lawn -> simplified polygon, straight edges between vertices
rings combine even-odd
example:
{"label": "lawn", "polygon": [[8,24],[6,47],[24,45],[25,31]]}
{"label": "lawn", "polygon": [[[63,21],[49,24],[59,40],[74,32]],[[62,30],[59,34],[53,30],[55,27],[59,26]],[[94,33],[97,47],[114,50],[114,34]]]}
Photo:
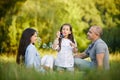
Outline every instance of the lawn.
{"label": "lawn", "polygon": [[8,56],[4,55],[0,55],[0,80],[120,80],[120,53],[116,52],[116,54],[111,54],[110,57],[110,67],[111,67],[109,71],[105,71],[91,70],[86,70],[85,72],[81,71],[78,71],[76,68],[74,72],[61,72],[61,73],[54,70],[55,71],[49,71],[45,73],[41,73],[36,71],[33,69],[27,69],[23,66],[25,65],[17,65],[15,62],[15,60],[16,56],[12,55]]}

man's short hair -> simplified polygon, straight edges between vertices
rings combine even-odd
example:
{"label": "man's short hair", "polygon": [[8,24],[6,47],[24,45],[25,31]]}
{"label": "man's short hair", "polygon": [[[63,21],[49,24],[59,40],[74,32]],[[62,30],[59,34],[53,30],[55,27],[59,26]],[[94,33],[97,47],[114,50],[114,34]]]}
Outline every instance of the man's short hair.
{"label": "man's short hair", "polygon": [[101,27],[99,26],[93,26],[91,27],[95,28],[95,32],[97,35],[102,36],[103,35],[103,31]]}

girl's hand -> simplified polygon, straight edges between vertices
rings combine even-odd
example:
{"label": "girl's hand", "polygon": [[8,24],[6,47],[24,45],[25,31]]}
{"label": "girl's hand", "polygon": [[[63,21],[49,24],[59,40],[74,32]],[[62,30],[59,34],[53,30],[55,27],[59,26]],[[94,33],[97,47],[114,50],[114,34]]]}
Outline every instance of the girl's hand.
{"label": "girl's hand", "polygon": [[74,53],[77,53],[78,51],[77,47],[74,47],[73,50]]}
{"label": "girl's hand", "polygon": [[72,43],[70,43],[71,47],[75,48],[76,47],[74,43],[70,42]]}
{"label": "girl's hand", "polygon": [[56,35],[58,39],[59,37],[60,39],[60,31],[57,31]]}
{"label": "girl's hand", "polygon": [[74,43],[70,43],[70,44],[73,48],[73,52],[75,53],[79,51],[78,50],[75,44]]}

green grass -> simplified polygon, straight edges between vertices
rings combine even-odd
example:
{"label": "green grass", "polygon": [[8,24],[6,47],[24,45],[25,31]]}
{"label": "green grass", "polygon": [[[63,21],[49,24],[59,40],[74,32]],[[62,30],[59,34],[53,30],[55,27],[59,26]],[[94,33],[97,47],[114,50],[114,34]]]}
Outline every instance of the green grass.
{"label": "green grass", "polygon": [[110,55],[110,65],[111,69],[108,71],[104,71],[92,70],[88,70],[84,72],[80,71],[79,72],[76,68],[75,71],[76,72],[60,72],[62,73],[55,71],[49,71],[45,73],[41,73],[36,71],[33,69],[26,69],[23,64],[22,66],[16,64],[15,61],[15,57],[14,55],[8,56],[4,55],[0,55],[0,80],[120,80],[120,55],[119,53],[114,55],[112,55],[114,54]]}
{"label": "green grass", "polygon": [[10,63],[8,62],[6,63],[0,63],[0,74],[1,72],[0,76],[1,74],[0,80],[77,80],[81,79],[83,74],[79,72],[72,73],[68,72],[65,72],[59,73],[56,71],[51,71],[53,72],[49,71],[45,73],[42,73],[38,72],[33,69],[27,69],[23,66],[18,66],[18,65],[14,63]]}

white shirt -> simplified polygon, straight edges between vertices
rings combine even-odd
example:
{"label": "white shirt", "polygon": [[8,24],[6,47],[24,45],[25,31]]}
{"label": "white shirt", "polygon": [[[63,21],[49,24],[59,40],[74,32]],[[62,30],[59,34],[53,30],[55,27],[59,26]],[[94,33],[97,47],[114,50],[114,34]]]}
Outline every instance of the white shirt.
{"label": "white shirt", "polygon": [[40,70],[40,69],[41,65],[40,67],[41,63],[40,64],[41,61],[40,56],[35,47],[33,44],[29,44],[27,48],[26,47],[25,58],[25,63],[26,67],[33,67],[38,70]]}
{"label": "white shirt", "polygon": [[55,65],[57,66],[64,67],[73,67],[74,65],[73,50],[72,52],[73,48],[73,47],[69,44],[73,42],[68,39],[63,38],[61,42],[61,50],[58,52],[57,57],[55,61]]}
{"label": "white shirt", "polygon": [[53,67],[54,60],[53,56],[49,55],[47,55],[42,58],[40,58],[40,56],[37,50],[33,44],[29,44],[27,48],[26,47],[25,58],[25,63],[26,67],[33,67],[38,71],[43,71],[44,73],[44,69],[42,69],[41,65],[49,67],[52,69]]}

